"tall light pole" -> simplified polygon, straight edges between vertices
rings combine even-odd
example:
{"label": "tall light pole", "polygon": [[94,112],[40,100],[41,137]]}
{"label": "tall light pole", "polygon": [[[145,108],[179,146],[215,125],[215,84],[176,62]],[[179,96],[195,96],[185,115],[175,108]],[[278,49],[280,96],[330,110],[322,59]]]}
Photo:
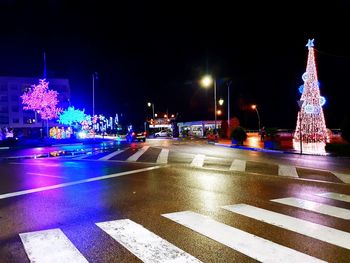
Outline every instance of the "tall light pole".
{"label": "tall light pole", "polygon": [[148,107],[151,107],[152,106],[153,120],[155,119],[154,107],[154,103],[149,102],[147,103]]}
{"label": "tall light pole", "polygon": [[227,83],[228,93],[228,100],[227,98],[228,102],[228,111],[227,109],[228,115],[228,126],[230,126],[230,85],[232,84],[232,80],[231,80]]}
{"label": "tall light pole", "polygon": [[98,79],[97,71],[96,73],[95,71],[92,75],[93,92],[93,96],[92,111],[92,116],[95,116],[95,78]]}
{"label": "tall light pole", "polygon": [[260,118],[258,110],[256,105],[252,105],[251,108],[255,110],[257,114],[258,118],[258,128],[260,132]]}
{"label": "tall light pole", "polygon": [[212,78],[211,76],[207,75],[208,76],[204,76],[201,81],[202,86],[207,88],[207,87],[211,86],[212,83],[214,83],[214,114],[215,118],[214,127],[214,132],[216,135],[217,127],[217,110],[216,87],[216,79]]}

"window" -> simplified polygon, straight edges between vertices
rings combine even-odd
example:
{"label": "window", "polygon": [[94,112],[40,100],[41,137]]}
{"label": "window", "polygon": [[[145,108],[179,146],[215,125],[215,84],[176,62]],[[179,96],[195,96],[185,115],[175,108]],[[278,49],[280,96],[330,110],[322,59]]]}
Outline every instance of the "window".
{"label": "window", "polygon": [[11,95],[11,101],[14,102],[18,102],[19,96],[17,95]]}
{"label": "window", "polygon": [[19,123],[19,119],[17,118],[13,118],[12,121],[12,123]]}
{"label": "window", "polygon": [[31,85],[29,84],[24,84],[22,87],[22,92],[24,92],[22,93],[27,92],[31,90]]}
{"label": "window", "polygon": [[18,86],[14,84],[12,85],[10,85],[10,89],[14,91],[18,90]]}
{"label": "window", "polygon": [[7,102],[8,100],[8,96],[4,95],[3,95],[1,96],[0,97],[0,102]]}
{"label": "window", "polygon": [[19,107],[17,106],[12,106],[11,110],[13,111],[11,112],[19,112]]}
{"label": "window", "polygon": [[7,84],[1,84],[0,87],[0,91],[7,91]]}
{"label": "window", "polygon": [[6,116],[0,116],[0,124],[8,124],[9,122],[9,118]]}
{"label": "window", "polygon": [[6,106],[0,106],[0,113],[8,113],[8,107]]}

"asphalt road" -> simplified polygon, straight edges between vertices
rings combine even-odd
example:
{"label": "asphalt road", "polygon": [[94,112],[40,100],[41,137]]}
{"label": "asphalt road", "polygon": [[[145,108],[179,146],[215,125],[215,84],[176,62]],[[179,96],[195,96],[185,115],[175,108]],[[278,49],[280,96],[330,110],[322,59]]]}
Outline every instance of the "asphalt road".
{"label": "asphalt road", "polygon": [[149,140],[145,143],[127,145],[94,154],[69,158],[16,159],[1,161],[0,190],[0,262],[97,262],[254,262],[258,261],[267,262],[350,262],[350,160],[346,158],[333,158],[325,156],[304,156],[246,151],[210,145],[200,141]]}

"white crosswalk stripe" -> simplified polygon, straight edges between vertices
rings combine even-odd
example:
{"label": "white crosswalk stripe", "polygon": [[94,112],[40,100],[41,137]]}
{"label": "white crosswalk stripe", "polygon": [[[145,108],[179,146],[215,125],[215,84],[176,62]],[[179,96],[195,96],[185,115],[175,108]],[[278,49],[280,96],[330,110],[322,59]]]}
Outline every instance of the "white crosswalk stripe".
{"label": "white crosswalk stripe", "polygon": [[350,210],[345,209],[343,208],[335,207],[330,205],[319,203],[313,201],[305,200],[298,198],[291,197],[289,198],[284,198],[271,200],[271,201],[291,206],[304,209],[315,212],[339,218],[346,219],[350,219]]}
{"label": "white crosswalk stripe", "polygon": [[244,160],[240,160],[235,159],[232,163],[229,169],[229,170],[234,171],[238,171],[245,172],[246,168],[246,161]]}
{"label": "white crosswalk stripe", "polygon": [[192,167],[199,167],[197,168],[203,167],[204,162],[205,158],[205,155],[199,154],[197,154],[192,161],[190,165]]}
{"label": "white crosswalk stripe", "polygon": [[294,177],[298,178],[298,174],[295,167],[293,166],[283,165],[279,165],[278,168],[278,175],[283,176],[287,176]]}
{"label": "white crosswalk stripe", "polygon": [[150,146],[144,146],[135,153],[129,157],[126,161],[137,161],[141,156],[142,155],[147,151]]}
{"label": "white crosswalk stripe", "polygon": [[261,262],[285,262],[286,258],[290,262],[324,262],[324,261],[272,242],[241,230],[224,224],[203,215],[190,211],[186,211],[182,212],[165,214],[163,216],[195,231],[227,246]]}
{"label": "white crosswalk stripe", "polygon": [[340,173],[332,172],[335,176],[343,182],[347,184],[350,184],[350,175],[348,174],[344,174]]}
{"label": "white crosswalk stripe", "polygon": [[327,192],[329,193],[323,193],[317,194],[315,195],[331,199],[347,202],[350,202],[350,195],[341,194],[337,193]]}
{"label": "white crosswalk stripe", "polygon": [[335,229],[297,218],[271,211],[248,205],[244,204],[238,204],[234,205],[223,206],[222,208],[235,213],[239,214],[270,224],[304,235],[341,247],[348,249],[350,249],[350,233]]}
{"label": "white crosswalk stripe", "polygon": [[159,155],[158,156],[156,163],[161,164],[167,164],[168,162],[169,149],[162,149]]}
{"label": "white crosswalk stripe", "polygon": [[19,234],[30,262],[43,263],[58,263],[65,262],[84,263],[88,262],[82,255],[75,247],[66,236],[60,229],[51,229],[49,230],[39,231]]}
{"label": "white crosswalk stripe", "polygon": [[130,148],[127,148],[123,150],[118,149],[118,150],[111,153],[101,158],[98,159],[100,160],[108,160],[121,153]]}
{"label": "white crosswalk stripe", "polygon": [[100,223],[96,223],[96,225],[121,244],[136,256],[144,262],[148,263],[160,262],[158,263],[167,262],[202,262],[194,257],[153,233],[142,226],[128,219],[124,219],[122,220],[118,220]]}

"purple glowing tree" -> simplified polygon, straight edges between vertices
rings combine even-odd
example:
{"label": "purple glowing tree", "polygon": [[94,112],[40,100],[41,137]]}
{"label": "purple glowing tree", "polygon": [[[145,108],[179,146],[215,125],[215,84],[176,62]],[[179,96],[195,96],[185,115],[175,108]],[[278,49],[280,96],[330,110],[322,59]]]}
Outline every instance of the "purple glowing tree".
{"label": "purple glowing tree", "polygon": [[[61,108],[57,108],[58,100],[57,95],[58,97],[58,92],[53,90],[49,90],[49,83],[44,79],[40,79],[38,85],[32,85],[32,87],[29,91],[24,93],[21,97],[24,110],[32,110],[36,112],[40,115],[42,119],[47,120],[47,126],[48,124],[48,120],[58,118],[58,114],[63,111]],[[48,125],[47,128],[48,130]]]}

